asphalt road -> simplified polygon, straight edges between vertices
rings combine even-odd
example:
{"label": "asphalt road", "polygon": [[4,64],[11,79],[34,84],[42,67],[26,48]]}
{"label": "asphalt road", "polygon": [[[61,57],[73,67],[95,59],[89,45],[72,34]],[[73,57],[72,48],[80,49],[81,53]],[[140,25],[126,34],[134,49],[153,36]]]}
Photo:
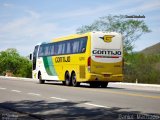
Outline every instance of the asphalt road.
{"label": "asphalt road", "polygon": [[107,87],[109,88],[90,88],[86,85],[82,85],[81,87],[70,87],[64,86],[60,83],[54,83],[52,82],[44,84],[38,84],[38,82],[32,80],[30,81],[18,79],[4,79],[0,78],[0,119],[5,120],[6,118],[10,118],[10,120],[25,119],[32,119],[61,120],[71,119],[76,120],[100,120],[117,119],[121,120],[134,119],[148,119],[148,120],[152,119],[156,120],[160,119],[160,91],[149,91],[125,88]]}

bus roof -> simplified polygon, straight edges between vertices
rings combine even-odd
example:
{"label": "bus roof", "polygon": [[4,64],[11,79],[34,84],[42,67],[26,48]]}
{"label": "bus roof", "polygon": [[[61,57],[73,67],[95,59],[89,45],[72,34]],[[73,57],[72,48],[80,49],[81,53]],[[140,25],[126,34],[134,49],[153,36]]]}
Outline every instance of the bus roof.
{"label": "bus roof", "polygon": [[[77,34],[73,34],[66,36],[52,39],[51,43],[52,42],[56,42],[65,40],[77,38],[82,37],[88,36],[92,34],[93,33],[97,34],[96,33],[98,34],[103,33],[115,33],[117,32],[108,32],[98,31],[94,31],[92,32],[83,33],[81,34],[82,33]],[[118,34],[119,33],[117,33],[117,34]]]}
{"label": "bus roof", "polygon": [[73,34],[66,36],[52,39],[52,42],[56,42],[70,39],[82,37],[87,36],[91,34],[91,32],[87,32],[89,33],[79,34]]}

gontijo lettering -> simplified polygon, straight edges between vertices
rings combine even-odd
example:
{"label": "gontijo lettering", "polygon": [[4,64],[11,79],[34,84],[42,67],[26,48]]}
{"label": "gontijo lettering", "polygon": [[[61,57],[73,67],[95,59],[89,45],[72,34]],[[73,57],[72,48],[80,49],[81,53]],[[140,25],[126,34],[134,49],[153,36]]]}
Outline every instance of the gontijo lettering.
{"label": "gontijo lettering", "polygon": [[93,55],[121,55],[122,54],[121,51],[116,50],[112,51],[114,50],[94,50],[92,51]]}
{"label": "gontijo lettering", "polygon": [[55,60],[56,63],[65,62],[70,62],[70,56],[66,56],[68,57],[56,57]]}

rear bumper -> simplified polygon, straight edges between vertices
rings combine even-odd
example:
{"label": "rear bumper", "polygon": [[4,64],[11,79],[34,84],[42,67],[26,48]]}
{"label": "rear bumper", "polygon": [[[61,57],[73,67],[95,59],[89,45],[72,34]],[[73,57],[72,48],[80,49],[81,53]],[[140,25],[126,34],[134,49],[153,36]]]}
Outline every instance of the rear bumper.
{"label": "rear bumper", "polygon": [[123,80],[123,74],[107,75],[109,76],[106,77],[105,75],[101,74],[90,74],[88,77],[88,82],[95,81],[99,82],[97,81],[110,82],[122,82]]}

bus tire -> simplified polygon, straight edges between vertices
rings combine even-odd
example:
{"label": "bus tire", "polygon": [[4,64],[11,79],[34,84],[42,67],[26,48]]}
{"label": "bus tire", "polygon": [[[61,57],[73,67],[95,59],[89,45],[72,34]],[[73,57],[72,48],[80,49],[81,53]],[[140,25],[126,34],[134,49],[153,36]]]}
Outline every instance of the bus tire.
{"label": "bus tire", "polygon": [[69,73],[68,70],[65,74],[65,83],[67,86],[71,86],[71,82]]}
{"label": "bus tire", "polygon": [[80,84],[81,83],[76,81],[76,76],[75,72],[72,72],[71,77],[72,84],[74,87],[78,87]]}
{"label": "bus tire", "polygon": [[44,84],[45,82],[45,80],[42,80],[42,77],[40,72],[38,76],[39,82],[40,84]]}
{"label": "bus tire", "polygon": [[108,82],[102,82],[101,85],[102,88],[106,88],[108,86]]}

